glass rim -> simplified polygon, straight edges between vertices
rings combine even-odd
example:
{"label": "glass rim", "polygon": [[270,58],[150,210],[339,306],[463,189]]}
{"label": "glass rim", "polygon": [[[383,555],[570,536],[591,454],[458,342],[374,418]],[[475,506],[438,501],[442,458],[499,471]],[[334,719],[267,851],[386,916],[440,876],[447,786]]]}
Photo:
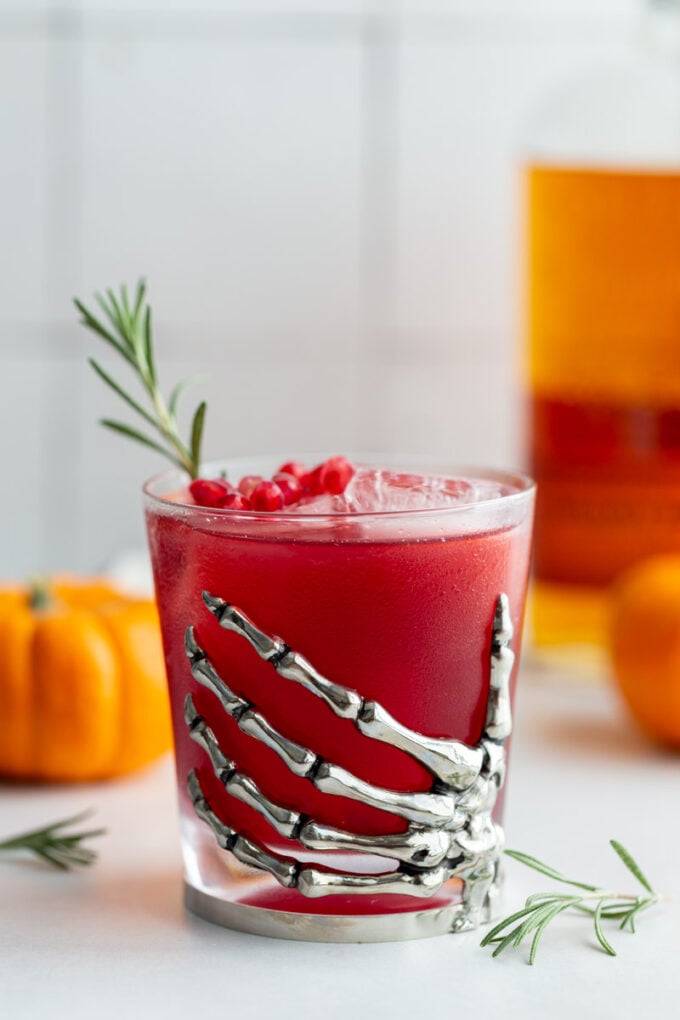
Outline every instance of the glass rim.
{"label": "glass rim", "polygon": [[[524,472],[485,467],[449,466],[442,470],[440,459],[417,454],[398,458],[393,454],[376,455],[360,454],[351,462],[359,467],[376,467],[381,464],[406,472],[413,472],[415,465],[423,469],[429,467],[448,478],[478,481],[493,481],[515,486],[514,491],[505,492],[483,499],[457,503],[441,507],[428,507],[391,510],[351,511],[327,511],[319,513],[302,513],[283,510],[271,511],[237,510],[229,508],[213,508],[168,498],[153,491],[154,487],[174,477],[183,485],[189,481],[189,474],[179,467],[169,468],[150,477],[142,485],[142,493],[148,501],[160,508],[189,512],[201,517],[210,516],[224,520],[284,522],[337,522],[342,520],[365,521],[372,519],[400,520],[409,517],[430,518],[521,502],[536,493],[536,482]],[[281,463],[282,458],[267,454],[229,458],[208,462],[201,467],[207,478],[214,478],[226,464],[251,464],[255,461],[269,461]],[[319,459],[319,453],[306,457],[311,462]]]}

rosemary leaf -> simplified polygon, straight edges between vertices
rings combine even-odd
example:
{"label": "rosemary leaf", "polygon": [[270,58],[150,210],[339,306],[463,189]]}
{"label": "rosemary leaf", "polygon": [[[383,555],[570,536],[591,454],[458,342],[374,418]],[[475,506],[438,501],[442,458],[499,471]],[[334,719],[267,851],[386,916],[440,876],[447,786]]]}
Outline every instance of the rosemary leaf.
{"label": "rosemary leaf", "polygon": [[191,433],[190,450],[192,459],[195,464],[199,464],[200,453],[205,417],[207,406],[204,400],[198,407],[196,411],[192,422]]}
{"label": "rosemary leaf", "polygon": [[637,863],[629,852],[618,841],[611,839],[610,844],[624,864],[629,870],[649,893],[653,894],[654,891]]}
{"label": "rosemary leaf", "polygon": [[125,319],[121,307],[116,298],[115,294],[111,288],[107,288],[106,293],[109,301],[109,305],[113,312],[117,326],[125,326]]}
{"label": "rosemary leaf", "polygon": [[101,323],[97,318],[90,313],[80,301],[74,298],[74,304],[83,317],[82,324],[96,333],[109,344],[130,363],[134,365],[134,360],[132,356],[125,346],[114,337]]}
{"label": "rosemary leaf", "polygon": [[600,901],[595,908],[593,918],[595,932],[598,940],[605,951],[612,956],[617,956],[616,952],[606,938],[602,930],[601,921],[603,901]]}
{"label": "rosemary leaf", "polygon": [[152,386],[156,386],[157,381],[152,339],[151,308],[147,306],[145,316],[143,338],[143,349],[150,382]]}
{"label": "rosemary leaf", "polygon": [[132,427],[125,424],[108,419],[100,419],[100,424],[105,427],[117,432],[140,443],[171,459],[179,468],[183,467],[182,462],[173,456],[162,446]]}
{"label": "rosemary leaf", "polygon": [[103,835],[107,830],[101,829],[65,833],[64,829],[69,829],[91,815],[89,810],[75,816],[64,819],[41,828],[28,831],[6,839],[0,843],[0,853],[4,852],[27,851],[60,870],[69,870],[73,867],[88,866],[96,860],[97,855],[95,851],[83,845],[84,841]]}
{"label": "rosemary leaf", "polygon": [[534,964],[539,944],[542,937],[553,915],[549,914],[544,917],[535,932],[531,944],[528,962],[532,967]]}
{"label": "rosemary leaf", "polygon": [[143,304],[146,293],[146,283],[143,279],[138,282],[137,293],[133,315],[133,321],[138,321]]}
{"label": "rosemary leaf", "polygon": [[529,957],[529,964],[533,966],[535,959],[539,943],[548,926],[555,918],[559,914],[570,908],[574,904],[566,901],[560,901],[553,904],[551,908],[547,910],[538,929],[535,934],[531,947]]}
{"label": "rosemary leaf", "polygon": [[632,933],[636,933],[634,918],[639,914],[657,901],[656,897],[646,898],[636,903],[630,910],[625,919],[619,927],[624,930],[626,922],[628,924]]}
{"label": "rosemary leaf", "polygon": [[36,848],[31,848],[37,856],[58,869],[65,871],[69,870],[69,865],[51,850],[46,848],[34,847]]}
{"label": "rosemary leaf", "polygon": [[534,912],[519,928],[517,936],[514,945],[515,949],[519,946],[524,937],[536,928],[542,926],[546,919],[549,919],[554,907],[554,903],[544,903],[541,907]]}
{"label": "rosemary leaf", "polygon": [[155,429],[160,429],[157,420],[149,413],[109,375],[95,359],[89,358],[89,363],[93,369],[106,384],[113,390]]}
{"label": "rosemary leaf", "polygon": [[595,891],[595,886],[575,881],[568,878],[561,873],[533,857],[517,851],[507,850],[505,852],[508,856],[545,875],[555,880],[589,891]]}
{"label": "rosemary leaf", "polygon": [[498,936],[503,929],[507,927],[515,921],[523,917],[536,908],[525,906],[525,908],[516,912],[500,922],[485,935],[480,944],[483,947],[491,943],[496,941],[496,936]]}
{"label": "rosemary leaf", "polygon": [[[115,305],[107,302],[101,294],[97,294],[95,297],[102,311],[113,327],[115,333],[119,335],[124,346],[127,347],[132,355],[134,352],[134,346],[123,322],[121,322]],[[110,296],[112,292],[109,289],[106,296]]]}

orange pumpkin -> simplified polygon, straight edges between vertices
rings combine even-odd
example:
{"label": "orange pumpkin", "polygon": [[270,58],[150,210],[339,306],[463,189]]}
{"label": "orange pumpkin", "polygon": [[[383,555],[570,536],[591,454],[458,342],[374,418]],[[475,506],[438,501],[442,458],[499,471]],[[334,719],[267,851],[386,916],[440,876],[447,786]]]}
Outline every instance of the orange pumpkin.
{"label": "orange pumpkin", "polygon": [[0,588],[0,774],[16,778],[52,781],[87,781],[121,775],[143,766],[171,747],[171,726],[159,625],[155,605],[152,601],[129,598],[103,581],[61,579],[44,586]]}

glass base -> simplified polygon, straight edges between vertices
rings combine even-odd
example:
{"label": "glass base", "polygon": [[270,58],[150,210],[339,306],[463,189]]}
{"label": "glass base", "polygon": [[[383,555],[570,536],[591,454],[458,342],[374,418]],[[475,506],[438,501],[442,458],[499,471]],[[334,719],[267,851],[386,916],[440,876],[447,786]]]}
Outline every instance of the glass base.
{"label": "glass base", "polygon": [[263,936],[301,941],[351,943],[397,941],[423,938],[452,933],[463,918],[463,907],[462,903],[408,912],[354,916],[335,914],[309,914],[272,909],[233,902],[205,892],[185,883],[185,906],[192,913],[212,923],[235,930]]}
{"label": "glass base", "polygon": [[[406,940],[441,935],[473,926],[472,918],[466,916],[462,900],[462,884],[459,878],[450,879],[434,897],[418,901],[412,897],[330,896],[309,900],[290,889],[284,889],[267,873],[242,864],[230,853],[220,848],[208,827],[189,814],[182,813],[182,839],[185,870],[185,905],[189,911],[215,924],[247,933],[304,941],[335,942],[372,942]],[[394,861],[362,854],[313,854],[300,848],[298,855],[306,862],[354,873],[380,872],[394,866]],[[498,890],[497,884],[490,893],[490,900],[482,918],[487,922],[494,911]],[[390,904],[386,909],[381,900]]]}

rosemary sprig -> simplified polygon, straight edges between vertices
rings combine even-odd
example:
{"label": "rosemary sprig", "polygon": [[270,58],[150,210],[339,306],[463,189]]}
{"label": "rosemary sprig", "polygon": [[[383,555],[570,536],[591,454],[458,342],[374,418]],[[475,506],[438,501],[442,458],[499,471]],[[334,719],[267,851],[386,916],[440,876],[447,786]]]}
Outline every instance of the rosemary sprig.
{"label": "rosemary sprig", "polygon": [[85,841],[105,834],[106,829],[97,829],[85,831],[76,831],[68,834],[62,831],[75,825],[91,815],[92,811],[86,811],[77,815],[51,824],[47,826],[23,833],[0,842],[0,852],[25,851],[32,853],[58,869],[67,870],[77,866],[86,866],[95,862],[98,853],[82,844]]}
{"label": "rosemary sprig", "polygon": [[146,286],[144,281],[139,281],[134,299],[130,300],[126,286],[121,287],[118,296],[109,288],[104,295],[96,292],[95,297],[106,320],[99,319],[78,298],[73,301],[81,316],[81,323],[101,338],[127,362],[137,377],[151,407],[145,407],[118,382],[93,358],[89,359],[91,366],[103,381],[158,435],[159,440],[125,423],[103,418],[101,424],[162,454],[195,479],[199,474],[201,447],[206,408],[206,402],[200,403],[193,415],[189,445],[183,442],[178,434],[177,411],[180,397],[186,388],[197,380],[193,378],[182,381],[174,388],[166,404],[159,387],[153,344],[151,310],[146,298]]}
{"label": "rosemary sprig", "polygon": [[620,894],[589,884],[570,879],[557,870],[526,854],[510,850],[504,851],[508,856],[552,879],[583,891],[579,893],[537,893],[527,898],[524,908],[507,917],[488,932],[481,942],[481,946],[494,945],[493,958],[509,947],[517,949],[528,935],[532,936],[528,962],[533,965],[541,938],[550,922],[567,910],[575,910],[588,915],[592,918],[596,937],[604,952],[615,957],[616,952],[604,934],[602,920],[617,920],[622,931],[628,926],[631,932],[635,932],[635,919],[640,913],[659,901],[660,896],[656,894],[632,855],[617,840],[610,840],[610,844],[623,863],[643,887],[648,895]]}

